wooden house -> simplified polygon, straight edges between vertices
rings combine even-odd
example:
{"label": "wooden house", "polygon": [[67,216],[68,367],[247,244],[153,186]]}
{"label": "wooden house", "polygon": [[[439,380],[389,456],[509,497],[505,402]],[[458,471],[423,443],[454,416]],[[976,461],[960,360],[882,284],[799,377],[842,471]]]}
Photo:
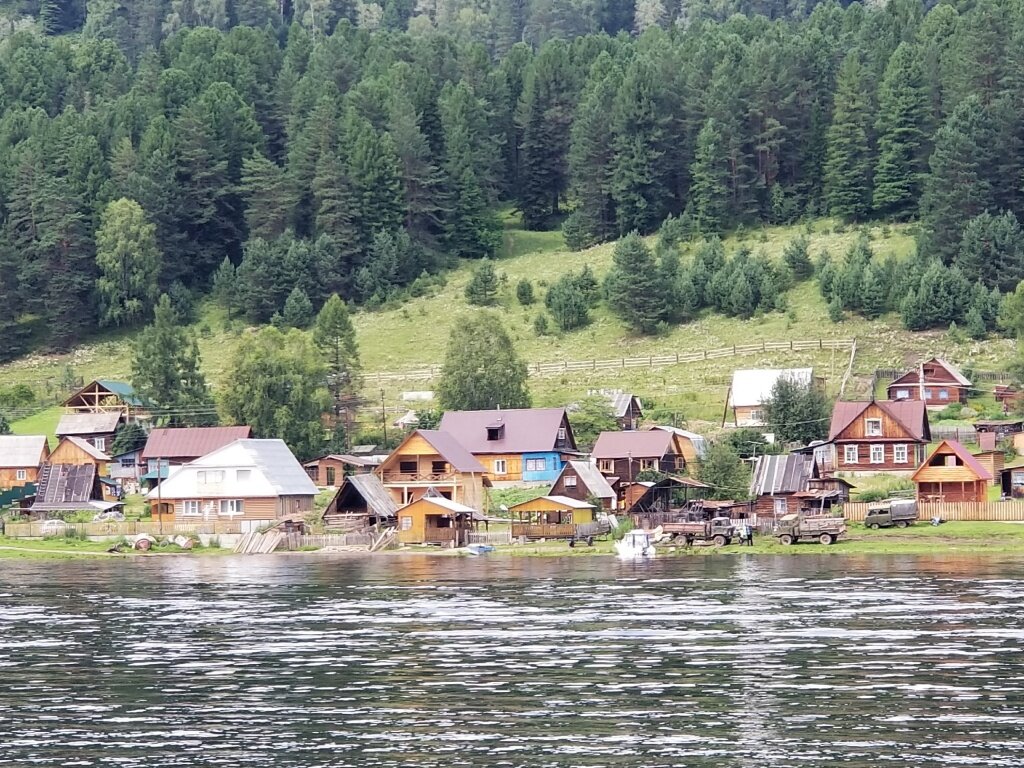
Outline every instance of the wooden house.
{"label": "wooden house", "polygon": [[585,501],[557,495],[543,496],[516,504],[508,509],[512,516],[511,533],[514,538],[540,539],[538,538],[569,539],[591,535],[597,532],[594,516],[594,506]]}
{"label": "wooden house", "polygon": [[328,488],[340,487],[345,477],[349,475],[370,473],[380,464],[375,457],[369,456],[363,457],[346,454],[329,454],[307,462],[303,466],[317,487]]}
{"label": "wooden house", "polygon": [[600,473],[609,477],[618,477],[623,484],[633,483],[640,474],[646,471],[654,471],[666,474],[682,474],[687,471],[688,462],[697,458],[694,446],[674,432],[658,429],[640,431],[618,432],[601,432],[592,451],[592,456]]}
{"label": "wooden house", "polygon": [[40,468],[48,459],[50,453],[47,438],[42,435],[27,436],[19,435],[1,435],[0,440],[0,491],[23,487],[37,482]]}
{"label": "wooden house", "polygon": [[423,496],[432,489],[439,495],[471,508],[482,510],[486,502],[484,488],[489,483],[485,467],[450,434],[437,430],[415,430],[406,437],[374,471],[397,505],[404,506]]}
{"label": "wooden house", "polygon": [[918,502],[983,502],[987,500],[988,486],[992,478],[988,470],[960,443],[950,440],[942,440],[912,476],[917,489]]}
{"label": "wooden house", "polygon": [[909,371],[891,382],[887,390],[889,399],[898,401],[909,400],[916,400],[924,402],[928,408],[942,408],[952,403],[966,404],[971,382],[952,364],[942,358],[933,358],[919,364],[915,369]]}
{"label": "wooden house", "polygon": [[598,500],[602,509],[610,511],[616,507],[617,493],[615,489],[618,479],[606,477],[598,471],[595,465],[587,462],[575,460],[567,462],[551,487],[550,492],[551,496],[561,496],[581,501]]}
{"label": "wooden house", "polygon": [[640,400],[634,393],[612,392],[605,395],[609,401],[612,413],[620,430],[634,430],[638,429],[643,419],[642,404]]}
{"label": "wooden house", "polygon": [[1003,413],[1009,413],[1017,408],[1021,400],[1022,393],[1014,385],[998,384],[993,387],[993,394],[996,401],[1002,405]]}
{"label": "wooden house", "polygon": [[861,474],[883,472],[913,472],[923,459],[931,437],[927,409],[922,401],[873,400],[869,401],[839,401],[834,406],[825,455],[827,459],[821,469],[826,473],[837,472]]}
{"label": "wooden house", "polygon": [[125,417],[121,410],[115,410],[95,412],[75,412],[62,415],[55,430],[55,434],[60,438],[77,438],[88,442],[99,451],[105,452],[111,447],[118,428],[124,421]]}
{"label": "wooden house", "polygon": [[750,487],[750,495],[754,500],[754,511],[757,517],[778,518],[786,514],[812,510],[816,512],[826,511],[834,505],[842,504],[849,500],[850,483],[839,478],[821,478],[812,454],[804,453],[793,453],[785,455],[765,455],[755,458]]}
{"label": "wooden house", "polygon": [[258,529],[269,522],[312,511],[317,490],[300,464],[283,441],[275,439],[240,439],[171,471],[167,478],[146,495],[156,517],[172,517],[174,522],[185,523],[223,521],[237,522],[242,532]]}
{"label": "wooden house", "polygon": [[764,405],[769,399],[777,381],[784,378],[806,387],[823,386],[823,379],[814,376],[812,368],[799,368],[797,369],[746,369],[734,371],[727,398],[726,416],[723,420],[723,426],[730,425],[738,427],[758,427],[767,425]]}
{"label": "wooden house", "polygon": [[1017,458],[1011,462],[1005,465],[1002,469],[999,474],[1001,489],[1001,495],[1006,498],[1019,499],[1024,499],[1024,458]]}
{"label": "wooden house", "polygon": [[1005,465],[1005,453],[1001,450],[993,449],[983,449],[973,454],[978,462],[990,475],[990,484],[995,485],[999,484],[1001,473]]}
{"label": "wooden house", "polygon": [[504,409],[473,411],[450,411],[443,414],[438,430],[450,435],[484,466],[491,481],[496,484],[551,483],[556,479],[566,461],[578,455],[576,444],[565,408],[533,408],[529,409]]}
{"label": "wooden house", "polygon": [[141,463],[141,448],[113,456],[108,466],[108,477],[124,493],[132,494],[138,492],[140,487],[139,479],[144,472],[145,465]]}
{"label": "wooden house", "polygon": [[325,510],[323,518],[326,527],[355,530],[395,523],[398,506],[377,475],[371,473],[346,476],[342,481],[337,492]]}
{"label": "wooden house", "polygon": [[146,412],[145,403],[136,393],[133,387],[128,383],[109,380],[94,380],[70,396],[62,405],[69,413],[90,414],[117,412],[127,422]]}
{"label": "wooden house", "polygon": [[91,464],[97,468],[97,476],[104,477],[109,475],[108,468],[110,456],[95,447],[92,443],[77,437],[63,437],[51,453],[48,459],[49,463],[55,465],[78,465]]}
{"label": "wooden house", "polygon": [[402,544],[435,544],[447,547],[459,547],[468,543],[468,535],[473,529],[477,515],[473,508],[449,499],[432,494],[427,494],[398,509],[398,541]]}

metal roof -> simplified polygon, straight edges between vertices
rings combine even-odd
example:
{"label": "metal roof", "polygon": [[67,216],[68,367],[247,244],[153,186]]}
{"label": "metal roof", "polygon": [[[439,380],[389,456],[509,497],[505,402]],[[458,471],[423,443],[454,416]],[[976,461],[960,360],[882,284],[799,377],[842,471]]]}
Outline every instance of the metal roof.
{"label": "metal roof", "polygon": [[615,499],[616,495],[608,479],[600,473],[595,465],[582,461],[568,461],[561,471],[560,478],[570,468],[574,471],[587,490],[594,496],[601,499],[610,498]]}
{"label": "metal roof", "polygon": [[[548,452],[556,449],[559,428],[568,424],[565,408],[532,408],[528,409],[503,409],[472,411],[448,411],[443,415],[438,430],[451,435],[472,454],[518,454],[534,452]],[[504,426],[504,433],[500,440],[488,440],[488,428],[498,424]],[[567,429],[568,450],[574,450],[571,429]]]}
{"label": "metal roof", "polygon": [[47,452],[47,438],[43,435],[32,435],[28,436],[16,435],[2,435],[0,439],[0,467],[7,468],[21,468],[38,467],[45,458]]}
{"label": "metal roof", "polygon": [[626,416],[634,399],[635,399],[639,409],[642,409],[641,401],[633,393],[623,393],[613,393],[606,395],[609,401],[612,410],[616,418],[622,418]]}
{"label": "metal roof", "polygon": [[[907,400],[878,400],[874,401],[839,401],[834,405],[828,440],[833,441],[873,403],[903,427],[914,439],[926,442],[930,440],[930,431],[928,422],[926,405],[923,401]],[[883,438],[899,436],[882,435]],[[868,436],[861,440],[870,441]]]}
{"label": "metal roof", "polygon": [[750,488],[751,494],[755,496],[795,493],[808,490],[808,481],[812,478],[814,462],[812,457],[806,454],[795,453],[784,455],[761,455],[755,460]]}
{"label": "metal roof", "polygon": [[145,404],[143,400],[137,395],[132,385],[128,383],[124,382],[109,380],[96,380],[96,384],[119,396],[125,403],[135,406],[141,406]]}
{"label": "metal roof", "polygon": [[105,452],[101,451],[87,441],[75,436],[68,436],[61,439],[67,440],[78,448],[99,461],[110,461],[110,457]]}
{"label": "metal roof", "polygon": [[709,449],[709,445],[707,439],[703,436],[693,432],[676,427],[664,425],[653,426],[653,429],[665,430],[690,441],[697,455],[702,458],[706,456]]}
{"label": "metal roof", "polygon": [[101,435],[114,433],[122,417],[120,411],[111,411],[98,413],[72,413],[62,415],[54,433],[59,436],[80,435]]}
{"label": "metal roof", "polygon": [[592,451],[592,456],[597,459],[610,459],[623,458],[630,456],[634,458],[649,457],[663,457],[673,446],[673,433],[663,430],[646,430],[642,431],[622,431],[602,432],[599,436]]}
{"label": "metal roof", "polygon": [[761,405],[769,399],[773,388],[778,380],[784,377],[802,385],[810,386],[813,380],[813,368],[796,368],[794,369],[743,369],[734,371],[729,396],[729,407],[748,407]]}
{"label": "metal roof", "polygon": [[150,433],[142,453],[142,459],[171,459],[192,460],[205,455],[237,440],[251,437],[251,426],[231,426],[229,427],[157,428]]}
{"label": "metal roof", "polygon": [[425,495],[402,508],[403,509],[417,503],[424,502],[429,503],[442,508],[450,512],[465,514],[473,514],[477,511],[472,508],[440,496],[429,496]]}
{"label": "metal roof", "polygon": [[509,510],[515,510],[520,507],[530,504],[534,504],[539,500],[543,500],[548,502],[555,507],[563,507],[571,509],[594,509],[593,505],[583,501],[560,495],[547,495],[538,497],[510,506]]}

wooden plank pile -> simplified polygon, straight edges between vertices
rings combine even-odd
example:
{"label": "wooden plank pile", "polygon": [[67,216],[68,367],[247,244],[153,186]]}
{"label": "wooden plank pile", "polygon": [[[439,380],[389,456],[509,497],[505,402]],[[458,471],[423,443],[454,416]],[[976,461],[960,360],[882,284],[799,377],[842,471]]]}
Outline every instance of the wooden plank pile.
{"label": "wooden plank pile", "polygon": [[265,554],[274,552],[285,538],[285,534],[277,529],[262,533],[253,531],[243,535],[232,551],[237,554]]}

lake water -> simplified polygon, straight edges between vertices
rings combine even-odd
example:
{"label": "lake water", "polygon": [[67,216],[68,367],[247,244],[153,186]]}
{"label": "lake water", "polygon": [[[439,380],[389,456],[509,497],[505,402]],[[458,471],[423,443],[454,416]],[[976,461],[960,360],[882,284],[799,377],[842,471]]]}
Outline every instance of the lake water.
{"label": "lake water", "polygon": [[144,561],[0,561],[0,766],[297,766],[321,768],[351,766],[717,766],[763,768],[831,766],[1023,766],[1024,751],[1024,560],[819,557],[687,557],[635,564],[604,558],[541,559],[404,557],[346,558],[272,556],[217,558],[155,558]]}

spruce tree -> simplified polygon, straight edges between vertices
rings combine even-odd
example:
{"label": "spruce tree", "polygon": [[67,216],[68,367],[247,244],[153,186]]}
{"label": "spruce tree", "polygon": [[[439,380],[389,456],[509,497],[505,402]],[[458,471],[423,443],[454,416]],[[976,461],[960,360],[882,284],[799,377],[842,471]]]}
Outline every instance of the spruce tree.
{"label": "spruce tree", "polygon": [[490,306],[496,302],[498,289],[498,277],[490,260],[484,258],[473,272],[470,280],[465,289],[465,297],[470,304],[478,306]]}
{"label": "spruce tree", "polygon": [[979,280],[988,288],[996,288],[1004,292],[1012,290],[1024,277],[1024,234],[1015,215],[1010,210],[996,217],[987,211],[966,222],[955,263],[969,280]]}
{"label": "spruce tree", "polygon": [[695,158],[691,171],[690,197],[693,208],[693,220],[698,231],[706,235],[719,234],[726,224],[729,194],[727,185],[728,168],[724,155],[723,139],[717,124],[713,118],[709,118],[703,125],[697,138],[697,146]]}
{"label": "spruce tree", "polygon": [[296,286],[288,295],[281,313],[284,324],[289,327],[304,329],[309,326],[313,318],[313,309],[312,304],[308,296],[300,287]]}
{"label": "spruce tree", "polygon": [[249,237],[261,237],[268,240],[274,239],[283,233],[289,226],[295,201],[290,179],[285,170],[259,152],[243,160],[241,188],[246,202],[245,222]]}
{"label": "spruce tree", "polygon": [[832,123],[828,131],[826,161],[823,169],[825,193],[829,211],[834,215],[850,221],[862,220],[869,210],[871,197],[870,110],[865,71],[858,52],[852,50],[844,59],[837,76]]}
{"label": "spruce tree", "polygon": [[605,289],[609,306],[635,332],[645,334],[654,333],[665,317],[664,293],[656,263],[653,255],[637,232],[632,232],[618,242],[613,253],[613,264],[605,279]]}

